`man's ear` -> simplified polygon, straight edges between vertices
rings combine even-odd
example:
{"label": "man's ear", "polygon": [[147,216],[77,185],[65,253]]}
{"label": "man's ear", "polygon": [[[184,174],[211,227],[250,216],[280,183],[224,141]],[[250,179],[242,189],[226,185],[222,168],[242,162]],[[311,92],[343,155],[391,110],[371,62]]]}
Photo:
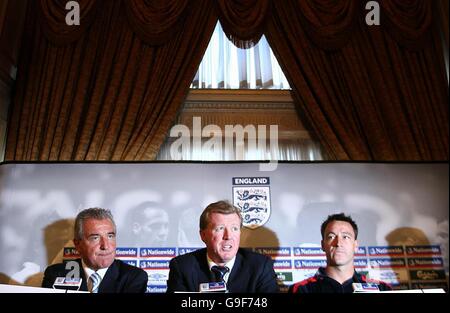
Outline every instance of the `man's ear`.
{"label": "man's ear", "polygon": [[75,239],[74,237],[73,241],[75,248],[79,253],[78,249],[80,242],[80,240],[79,239]]}
{"label": "man's ear", "polygon": [[321,241],[321,247],[322,251],[326,252],[325,251],[324,246],[324,243],[322,239]]}
{"label": "man's ear", "polygon": [[355,242],[355,247],[354,252],[357,253],[359,245],[358,241],[356,239]]}
{"label": "man's ear", "polygon": [[199,233],[202,241],[206,244],[206,243],[205,239],[206,240],[205,232],[204,230],[200,230]]}

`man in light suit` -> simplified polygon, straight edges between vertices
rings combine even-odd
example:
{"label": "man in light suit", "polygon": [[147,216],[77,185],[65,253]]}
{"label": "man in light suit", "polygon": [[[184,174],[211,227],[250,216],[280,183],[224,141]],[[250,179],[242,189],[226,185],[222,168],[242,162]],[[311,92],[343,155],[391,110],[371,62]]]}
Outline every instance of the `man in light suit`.
{"label": "man in light suit", "polygon": [[75,221],[74,238],[74,244],[81,257],[74,263],[66,268],[66,264],[62,263],[51,265],[45,271],[42,287],[52,288],[54,282],[57,277],[65,277],[74,276],[82,278],[82,282],[80,290],[96,293],[144,293],[146,290],[148,277],[145,271],[141,269],[127,264],[119,260],[115,260],[116,252],[116,227],[111,212],[108,210],[100,208],[91,208],[83,211],[78,214]]}
{"label": "man in light suit", "polygon": [[197,292],[201,283],[224,281],[229,292],[268,293],[278,292],[278,288],[272,260],[268,257],[239,247],[242,222],[240,210],[226,201],[220,201],[207,206],[200,217],[200,234],[202,241],[206,244],[206,248],[173,258],[170,263],[170,268],[167,292],[184,291]]}

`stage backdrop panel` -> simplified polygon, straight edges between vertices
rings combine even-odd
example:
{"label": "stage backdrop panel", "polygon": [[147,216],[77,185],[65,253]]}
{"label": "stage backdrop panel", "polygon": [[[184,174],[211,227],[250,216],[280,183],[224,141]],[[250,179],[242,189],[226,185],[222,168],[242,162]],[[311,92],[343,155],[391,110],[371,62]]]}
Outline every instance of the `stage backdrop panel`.
{"label": "stage backdrop panel", "polygon": [[325,264],[325,257],[320,248],[320,223],[331,213],[344,212],[353,216],[360,228],[358,257],[355,265],[358,270],[391,283],[397,288],[420,288],[430,286],[445,286],[448,273],[449,191],[448,164],[296,163],[283,163],[273,172],[260,172],[258,163],[159,163],[115,164],[87,163],[41,164],[4,164],[0,166],[0,283],[17,283],[36,286],[40,284],[42,273],[48,264],[76,257],[71,240],[74,217],[80,210],[90,207],[104,207],[112,210],[118,229],[118,257],[147,271],[149,275],[148,292],[161,292],[165,290],[169,260],[173,257],[204,246],[199,236],[199,216],[206,205],[225,198],[242,209],[245,226],[242,232],[241,245],[269,255],[274,259],[281,286],[285,289],[294,282],[314,274],[317,267]]}

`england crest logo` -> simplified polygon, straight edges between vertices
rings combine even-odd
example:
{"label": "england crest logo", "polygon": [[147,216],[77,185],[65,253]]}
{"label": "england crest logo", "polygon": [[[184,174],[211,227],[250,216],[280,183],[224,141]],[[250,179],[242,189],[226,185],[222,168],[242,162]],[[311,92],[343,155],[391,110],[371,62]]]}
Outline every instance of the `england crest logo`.
{"label": "england crest logo", "polygon": [[243,220],[243,225],[248,228],[253,229],[257,228],[263,225],[268,221],[271,212],[270,201],[270,181],[269,177],[235,177],[233,180],[233,204],[240,209]]}

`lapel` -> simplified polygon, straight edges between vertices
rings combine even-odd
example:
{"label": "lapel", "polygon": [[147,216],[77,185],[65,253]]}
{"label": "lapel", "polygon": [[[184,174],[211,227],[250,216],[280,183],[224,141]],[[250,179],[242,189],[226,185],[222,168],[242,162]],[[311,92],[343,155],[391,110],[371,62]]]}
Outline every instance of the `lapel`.
{"label": "lapel", "polygon": [[243,278],[244,271],[242,270],[243,266],[243,258],[241,254],[239,249],[236,255],[236,259],[233,267],[231,271],[228,279],[227,286],[228,290],[231,292],[235,291],[235,286],[240,286],[242,278]]}
{"label": "lapel", "polygon": [[83,268],[81,266],[81,274],[80,276],[82,280],[82,283],[80,287],[80,291],[88,291],[87,280],[85,272]]}
{"label": "lapel", "polygon": [[196,263],[198,267],[198,269],[197,270],[193,269],[193,271],[197,275],[193,275],[193,279],[194,289],[195,290],[199,291],[199,287],[200,283],[205,283],[214,281],[213,280],[213,275],[210,270],[207,261],[207,256],[206,249],[201,249],[198,254],[195,254]]}
{"label": "lapel", "polygon": [[99,293],[112,293],[116,292],[117,285],[117,281],[119,276],[119,261],[115,260],[114,261],[110,266],[105,274],[105,275],[100,284],[99,289]]}
{"label": "lapel", "polygon": [[79,265],[79,276],[82,280],[81,285],[79,290],[82,291],[88,291],[87,280],[86,275],[84,269],[82,265],[82,263],[81,259],[76,259],[76,261]]}

